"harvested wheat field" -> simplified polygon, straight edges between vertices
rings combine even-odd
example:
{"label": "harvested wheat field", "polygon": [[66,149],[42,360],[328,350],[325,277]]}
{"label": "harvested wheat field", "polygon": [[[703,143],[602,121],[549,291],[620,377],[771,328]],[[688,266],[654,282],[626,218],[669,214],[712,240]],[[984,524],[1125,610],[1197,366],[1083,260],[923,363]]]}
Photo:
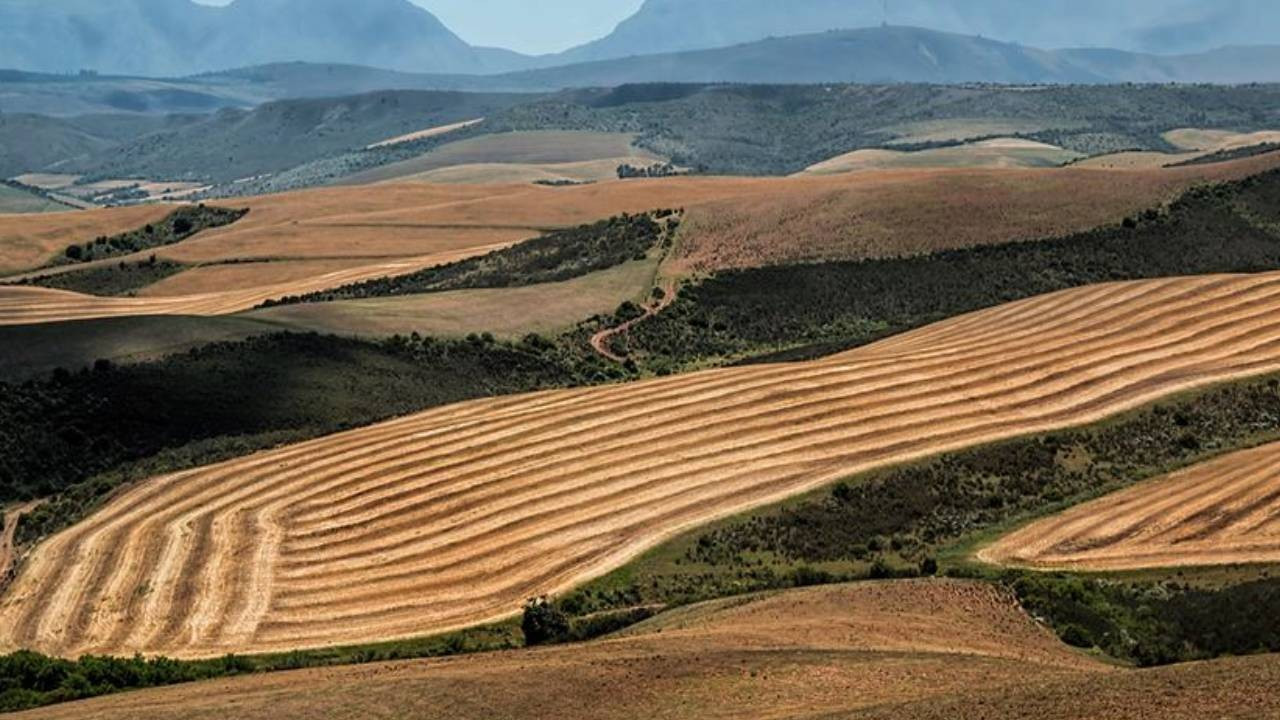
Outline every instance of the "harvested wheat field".
{"label": "harvested wheat field", "polygon": [[164,315],[211,316],[229,314],[253,308],[269,300],[324,290],[370,279],[411,273],[424,268],[456,261],[495,250],[503,246],[483,246],[465,250],[421,257],[379,262],[308,276],[289,282],[238,289],[182,295],[127,297],[102,297],[37,287],[0,286],[0,325],[20,325],[113,317]]}
{"label": "harvested wheat field", "polygon": [[1106,570],[1280,562],[1280,445],[1274,444],[1228,455],[1087,503],[1009,534],[979,553],[979,558],[988,562],[1046,569]]}
{"label": "harvested wheat field", "polygon": [[1280,166],[1280,154],[1211,165],[1133,170],[1099,170],[1074,167],[1043,169],[898,169],[773,181],[768,191],[691,205],[670,270],[674,274],[711,272],[722,269],[829,260],[850,260],[918,254],[989,244],[1055,237],[1119,222],[1123,217],[1170,201],[1189,188],[1202,182],[1235,180]]}
{"label": "harvested wheat field", "polygon": [[173,206],[147,205],[124,208],[81,211],[75,210],[53,213],[28,214],[0,214],[0,275],[31,269],[45,264],[64,251],[68,245],[85,242],[101,235],[113,235],[132,230],[163,218],[173,210]]}
{"label": "harvested wheat field", "polygon": [[1280,711],[1280,698],[1261,690],[1280,682],[1280,660],[1273,657],[1237,659],[1144,671],[1118,670],[1067,648],[1019,609],[1014,598],[991,586],[970,582],[928,581],[834,586],[708,603],[665,615],[615,638],[581,645],[424,661],[280,673],[138,692],[35,711],[18,716],[35,719],[110,720],[139,717],[191,720],[210,718],[336,720],[375,718],[468,719],[543,717],[585,720],[744,718],[966,718],[1040,720],[1044,717],[1107,720],[1136,718],[1134,707],[1161,719],[1258,718]]}
{"label": "harvested wheat field", "polygon": [[61,718],[170,717],[304,718],[387,717],[442,718],[549,717],[572,718],[632,718],[643,715],[671,718],[788,717],[806,712],[842,711],[962,692],[968,684],[1014,685],[1030,678],[1042,681],[1114,675],[1120,672],[1069,649],[1023,613],[1011,595],[980,583],[937,581],[835,586],[714,602],[680,610],[634,628],[618,638],[572,647],[500,653],[433,661],[287,673],[115,697],[36,712],[29,717]]}
{"label": "harvested wheat field", "polygon": [[620,386],[575,389],[474,401],[142,483],[115,498],[91,518],[39,545],[0,603],[0,644],[60,654],[158,652],[186,657],[287,649],[428,634],[510,616],[527,597],[565,590],[619,565],[685,529],[824,485],[862,470],[995,440],[1100,419],[1180,390],[1280,369],[1280,273],[1249,276],[1213,276],[1112,284],[1065,291],[969,315],[818,362],[717,370]]}

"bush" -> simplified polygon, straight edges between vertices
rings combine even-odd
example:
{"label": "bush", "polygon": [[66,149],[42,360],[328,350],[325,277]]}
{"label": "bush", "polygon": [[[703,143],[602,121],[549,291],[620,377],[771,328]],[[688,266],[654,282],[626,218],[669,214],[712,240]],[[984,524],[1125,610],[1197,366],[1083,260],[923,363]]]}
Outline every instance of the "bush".
{"label": "bush", "polygon": [[535,646],[565,642],[570,636],[570,625],[567,616],[551,602],[546,596],[529,600],[525,606],[521,626],[527,646]]}

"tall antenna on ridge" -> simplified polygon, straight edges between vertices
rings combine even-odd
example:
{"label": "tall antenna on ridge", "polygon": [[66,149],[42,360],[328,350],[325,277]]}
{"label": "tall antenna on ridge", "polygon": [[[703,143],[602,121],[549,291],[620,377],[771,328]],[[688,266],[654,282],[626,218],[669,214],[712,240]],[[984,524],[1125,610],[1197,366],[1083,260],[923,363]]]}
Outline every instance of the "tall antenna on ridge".
{"label": "tall antenna on ridge", "polygon": [[888,0],[882,0],[883,17],[882,22],[882,26],[886,28],[889,24]]}

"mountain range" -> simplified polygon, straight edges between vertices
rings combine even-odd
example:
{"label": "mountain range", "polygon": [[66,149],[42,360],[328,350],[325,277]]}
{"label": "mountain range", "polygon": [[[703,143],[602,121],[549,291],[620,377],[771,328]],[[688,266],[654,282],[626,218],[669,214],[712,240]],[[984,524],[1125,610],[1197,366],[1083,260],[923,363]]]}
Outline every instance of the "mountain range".
{"label": "mountain range", "polygon": [[[1219,47],[1273,43],[1280,23],[1280,3],[1264,0],[872,0],[650,0],[606,37],[557,54],[533,57],[506,50],[471,46],[428,11],[406,0],[237,0],[222,8],[183,0],[0,0],[0,67],[62,74],[90,70],[105,74],[169,78],[282,62],[345,64],[415,73],[489,75],[732,47],[777,38],[883,25],[913,26],[1038,48],[1101,48],[1156,54],[1202,53]],[[1072,59],[1086,65],[1102,62],[1082,55]]]}
{"label": "mountain range", "polygon": [[333,62],[419,72],[462,73],[493,73],[528,67],[528,58],[506,50],[474,47],[463,41],[430,13],[405,0],[238,0],[224,7],[202,5],[186,0],[0,0],[0,66],[31,71],[67,73],[86,69],[106,74],[171,77],[284,61]]}
{"label": "mountain range", "polygon": [[1043,50],[977,37],[917,28],[890,26],[816,33],[769,39],[722,48],[631,57],[491,75],[406,73],[351,65],[278,63],[172,80],[101,76],[58,76],[0,70],[0,112],[68,116],[97,113],[203,113],[221,108],[248,108],[275,99],[337,96],[387,90],[430,90],[537,93],[572,88],[609,87],[641,83],[740,83],[744,84],[903,83],[1101,84],[1106,83],[1221,83],[1280,82],[1280,46],[1236,47],[1186,55],[1154,55],[1104,49]]}

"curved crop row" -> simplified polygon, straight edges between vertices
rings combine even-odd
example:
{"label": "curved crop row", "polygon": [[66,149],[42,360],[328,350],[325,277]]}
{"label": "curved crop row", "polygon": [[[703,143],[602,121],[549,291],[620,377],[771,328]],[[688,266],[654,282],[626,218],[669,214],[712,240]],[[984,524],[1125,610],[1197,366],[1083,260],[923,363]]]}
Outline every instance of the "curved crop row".
{"label": "curved crop row", "polygon": [[979,553],[980,558],[989,562],[1037,568],[1111,571],[1150,568],[1280,562],[1280,444],[1272,444],[1245,451],[1237,452],[1087,503],[1009,534]]}
{"label": "curved crop row", "polygon": [[620,386],[555,391],[465,403],[144,483],[116,498],[94,516],[39,546],[0,604],[0,647],[29,647],[56,654],[155,652],[187,657],[339,644],[433,633],[511,615],[531,595],[559,592],[616,567],[684,529],[811,489],[869,468],[1013,436],[1093,421],[1182,389],[1280,369],[1280,272],[1248,276],[1214,276],[1109,284],[1056,293],[962,317],[855,351],[811,363],[723,369]]}

